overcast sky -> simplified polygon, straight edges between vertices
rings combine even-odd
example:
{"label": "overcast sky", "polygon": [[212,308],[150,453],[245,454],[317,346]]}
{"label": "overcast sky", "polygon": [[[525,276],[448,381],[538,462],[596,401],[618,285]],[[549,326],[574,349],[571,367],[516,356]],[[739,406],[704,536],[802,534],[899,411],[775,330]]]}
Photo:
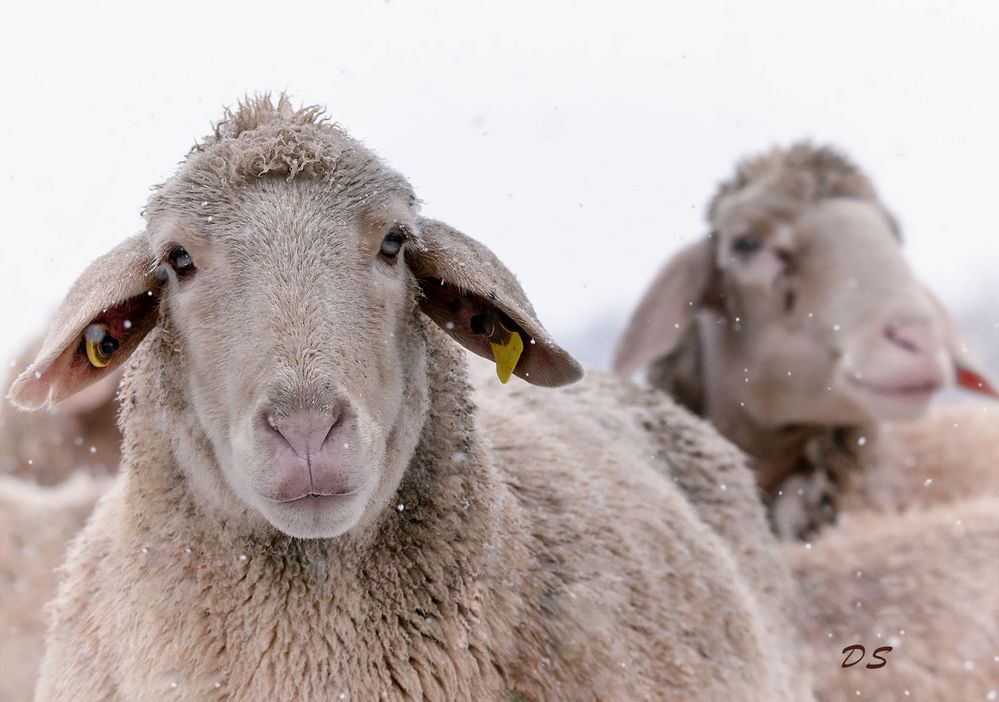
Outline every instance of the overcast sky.
{"label": "overcast sky", "polygon": [[[564,0],[523,2],[391,2],[85,3],[22,2],[6,8],[0,34],[0,67],[4,87],[1,203],[4,222],[0,260],[0,359],[9,359],[45,322],[76,275],[88,262],[143,226],[139,214],[151,185],[164,179],[221,110],[246,92],[288,89],[298,102],[327,104],[331,115],[408,177],[424,201],[424,213],[446,220],[487,244],[516,272],[547,327],[571,344],[601,346],[591,327],[626,316],[658,266],[679,246],[704,233],[703,204],[740,156],[805,137],[841,146],[868,170],[904,226],[909,254],[918,273],[955,310],[978,306],[980,323],[999,325],[999,237],[996,225],[999,149],[999,2],[723,2],[577,3]],[[592,348],[574,348],[583,359],[602,359]]]}

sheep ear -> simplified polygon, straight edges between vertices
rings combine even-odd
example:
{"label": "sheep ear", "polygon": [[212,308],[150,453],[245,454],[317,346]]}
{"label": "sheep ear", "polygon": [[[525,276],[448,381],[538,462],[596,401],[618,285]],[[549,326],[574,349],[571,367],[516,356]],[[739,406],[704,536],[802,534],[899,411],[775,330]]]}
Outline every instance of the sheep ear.
{"label": "sheep ear", "polygon": [[985,365],[969,348],[958,326],[939,299],[928,289],[924,287],[924,291],[936,309],[938,316],[946,335],[947,346],[953,363],[956,383],[959,387],[993,397],[999,398],[999,386]]}
{"label": "sheep ear", "polygon": [[[156,280],[152,273],[152,258],[145,235],[135,235],[89,265],[70,290],[59,309],[35,361],[16,380],[9,391],[9,399],[22,409],[37,409],[57,403],[110,375],[124,362],[157,321]],[[91,328],[91,339],[99,329],[112,338],[117,347],[111,354],[100,357],[98,366],[91,359],[85,334]]]}
{"label": "sheep ear", "polygon": [[406,250],[406,259],[422,290],[420,304],[422,311],[464,347],[487,359],[496,361],[499,377],[504,383],[511,373],[535,385],[554,387],[570,384],[582,377],[582,369],[576,360],[556,343],[541,324],[525,294],[513,275],[488,248],[442,222],[420,217],[420,235]]}
{"label": "sheep ear", "polygon": [[684,336],[699,309],[704,306],[714,275],[713,247],[710,238],[684,248],[662,268],[639,303],[617,345],[613,365],[614,371],[627,376],[672,351]]}

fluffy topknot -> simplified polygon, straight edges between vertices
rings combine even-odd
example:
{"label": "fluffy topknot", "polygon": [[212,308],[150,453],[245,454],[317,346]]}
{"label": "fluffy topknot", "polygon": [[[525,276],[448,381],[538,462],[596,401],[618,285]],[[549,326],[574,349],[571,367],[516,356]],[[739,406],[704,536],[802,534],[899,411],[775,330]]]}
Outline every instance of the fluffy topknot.
{"label": "fluffy topknot", "polygon": [[774,148],[763,154],[744,159],[737,166],[735,176],[721,184],[708,206],[708,219],[713,222],[721,202],[727,197],[754,185],[760,185],[766,195],[774,196],[784,202],[796,203],[804,206],[826,198],[845,197],[871,201],[884,211],[896,233],[898,229],[894,219],[883,206],[871,181],[851,160],[837,149],[827,146],[814,146],[808,142],[799,142],[785,149]]}
{"label": "fluffy topknot", "polygon": [[210,133],[193,147],[176,175],[157,188],[147,207],[147,214],[167,209],[190,210],[195,202],[222,202],[232,195],[235,188],[259,179],[280,178],[287,181],[307,179],[326,181],[331,191],[344,206],[370,201],[373,193],[384,195],[390,192],[399,192],[416,202],[408,183],[367,148],[352,138],[318,106],[303,106],[296,109],[287,95],[281,92],[275,100],[265,93],[242,99],[234,109],[227,109]]}
{"label": "fluffy topknot", "polygon": [[274,104],[269,93],[248,97],[238,102],[236,110],[226,108],[222,119],[213,125],[213,135],[206,137],[201,145],[218,143],[226,139],[238,138],[242,133],[254,130],[264,125],[279,121],[291,125],[323,125],[329,123],[330,119],[319,105],[303,106],[296,110],[288,95],[283,92],[278,95],[277,104]]}
{"label": "fluffy topknot", "polygon": [[329,174],[339,153],[330,148],[331,142],[346,139],[346,134],[331,121],[320,106],[304,106],[296,110],[286,93],[279,94],[275,104],[268,92],[252,97],[245,97],[234,110],[227,108],[222,118],[213,125],[213,131],[192,148],[191,157],[211,151],[209,164],[231,183],[239,184],[251,179],[267,176],[281,176],[290,181],[299,176],[321,178]]}

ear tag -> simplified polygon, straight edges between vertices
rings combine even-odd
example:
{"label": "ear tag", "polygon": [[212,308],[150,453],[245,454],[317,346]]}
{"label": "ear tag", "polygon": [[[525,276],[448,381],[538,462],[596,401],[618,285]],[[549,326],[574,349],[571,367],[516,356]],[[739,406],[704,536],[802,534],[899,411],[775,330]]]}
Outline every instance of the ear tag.
{"label": "ear tag", "polygon": [[956,381],[958,386],[971,391],[993,396],[999,398],[999,393],[996,389],[992,388],[986,380],[978,374],[971,370],[960,366],[956,367]]}
{"label": "ear tag", "polygon": [[490,342],[496,364],[497,375],[502,384],[506,384],[515,369],[523,350],[523,342],[518,332],[511,332],[508,340],[502,343]]}
{"label": "ear tag", "polygon": [[84,341],[87,358],[93,367],[102,368],[110,364],[112,356],[119,346],[119,342],[110,335],[107,325],[102,324],[91,324],[84,330]]}
{"label": "ear tag", "polygon": [[524,349],[523,341],[519,333],[508,329],[497,314],[493,311],[487,311],[471,318],[470,323],[471,330],[474,334],[487,336],[496,364],[496,370],[501,383],[506,384],[515,369]]}

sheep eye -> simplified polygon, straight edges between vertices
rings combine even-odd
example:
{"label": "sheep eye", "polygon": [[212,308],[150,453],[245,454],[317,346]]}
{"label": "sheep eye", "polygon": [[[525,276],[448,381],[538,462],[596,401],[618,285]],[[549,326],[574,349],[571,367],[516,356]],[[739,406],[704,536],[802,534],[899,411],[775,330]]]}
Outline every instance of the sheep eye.
{"label": "sheep eye", "polygon": [[103,324],[91,324],[85,330],[84,335],[86,355],[92,366],[99,368],[106,367],[110,362],[112,356],[119,347],[119,342],[111,336],[107,326]]}
{"label": "sheep eye", "polygon": [[762,243],[761,239],[757,236],[753,234],[749,234],[740,237],[735,240],[733,244],[733,250],[738,253],[743,254],[750,254],[756,251],[761,247]]}
{"label": "sheep eye", "polygon": [[183,277],[192,273],[196,270],[193,259],[187,251],[182,247],[176,246],[168,253],[168,261],[179,277]]}
{"label": "sheep eye", "polygon": [[394,259],[400,251],[406,239],[406,237],[402,230],[398,228],[393,228],[384,238],[381,244],[380,251],[380,255],[388,259]]}

